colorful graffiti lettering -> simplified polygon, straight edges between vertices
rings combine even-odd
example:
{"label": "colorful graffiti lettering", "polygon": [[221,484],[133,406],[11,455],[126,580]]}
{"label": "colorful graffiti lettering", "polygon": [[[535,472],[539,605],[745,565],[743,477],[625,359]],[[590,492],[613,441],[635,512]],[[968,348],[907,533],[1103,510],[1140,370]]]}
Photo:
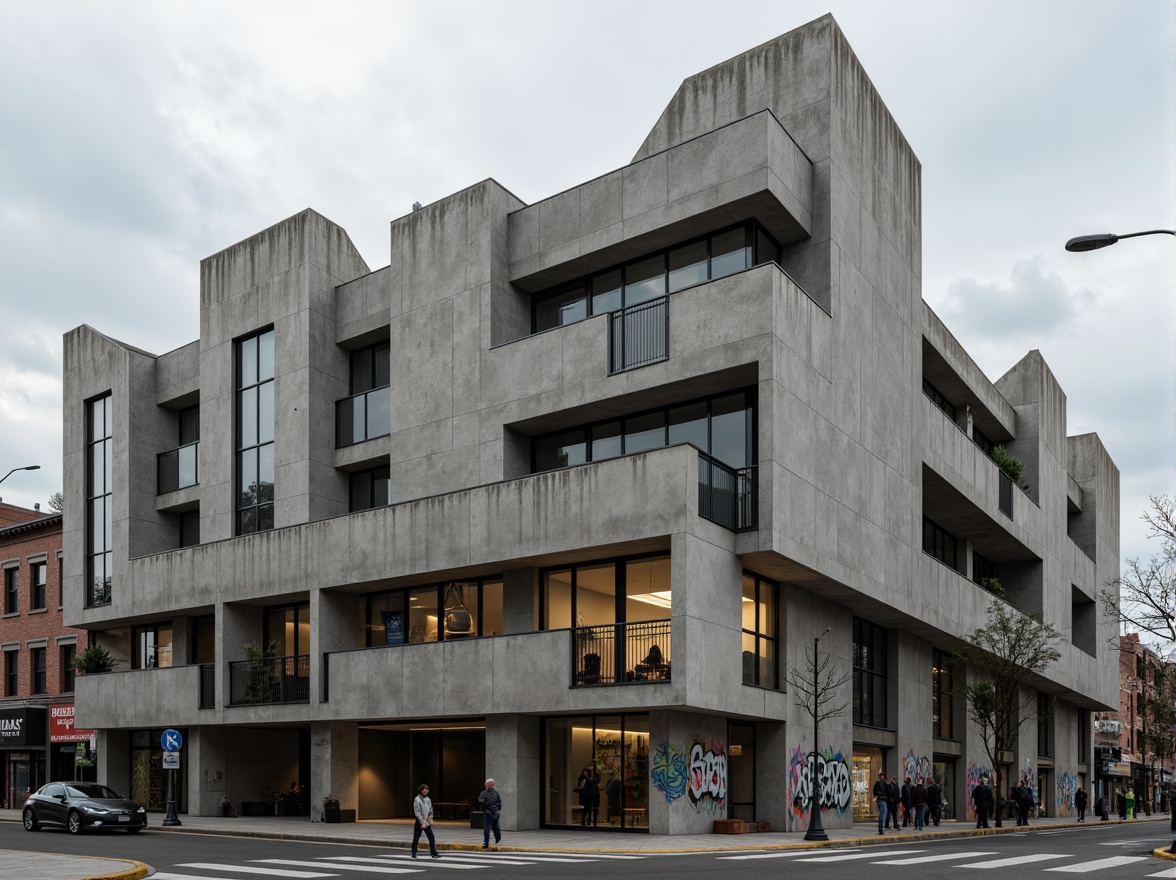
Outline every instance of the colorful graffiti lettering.
{"label": "colorful graffiti lettering", "polygon": [[993,776],[991,768],[969,761],[967,769],[965,791],[965,802],[968,820],[975,820],[976,816],[975,809],[972,799],[973,789],[980,784],[981,777],[987,777],[991,780]]}
{"label": "colorful graffiti lettering", "polygon": [[933,768],[931,762],[926,756],[916,757],[912,748],[901,761],[904,778],[910,776],[912,783],[924,781],[933,774]]}
{"label": "colorful graffiti lettering", "polygon": [[1074,797],[1078,787],[1078,777],[1073,774],[1062,773],[1057,775],[1056,782],[1056,804],[1059,815],[1069,815],[1074,807]]}
{"label": "colorful graffiti lettering", "polygon": [[687,785],[687,769],[685,756],[667,742],[662,742],[656,747],[652,761],[651,779],[655,788],[664,793],[667,804],[679,798],[685,793]]}
{"label": "colorful graffiti lettering", "polygon": [[[843,814],[851,807],[852,789],[852,775],[848,763],[840,752],[834,754],[828,746],[817,758],[817,776],[820,782],[820,807],[823,812],[832,809],[838,814]],[[790,829],[808,813],[813,792],[811,759],[801,746],[791,750],[790,763],[789,792],[791,803],[789,818]]]}
{"label": "colorful graffiti lettering", "polygon": [[702,741],[696,739],[690,750],[687,791],[691,802],[699,813],[724,813],[727,787],[727,760],[722,742],[713,741],[708,745]]}

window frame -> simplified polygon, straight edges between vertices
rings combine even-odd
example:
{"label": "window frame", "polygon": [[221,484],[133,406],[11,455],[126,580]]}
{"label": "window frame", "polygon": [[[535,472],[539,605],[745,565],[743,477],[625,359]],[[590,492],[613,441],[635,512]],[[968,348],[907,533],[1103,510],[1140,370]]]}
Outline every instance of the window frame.
{"label": "window frame", "polygon": [[[86,509],[85,513],[86,569],[86,589],[85,604],[87,608],[109,605],[113,599],[113,525],[111,521],[113,513],[113,394],[108,391],[85,402],[86,439]],[[104,517],[101,540],[97,540],[93,511],[99,499],[103,499]],[[94,464],[96,451],[101,445],[103,458],[102,491],[98,491]],[[94,432],[95,409],[100,403],[103,409],[103,434],[99,437]],[[102,560],[103,574],[101,586],[95,583],[96,563],[100,556]],[[108,485],[107,472],[111,476]]]}
{"label": "window frame", "polygon": [[[390,475],[390,467],[387,463],[375,467],[349,472],[348,477],[348,496],[349,512],[354,513],[386,507],[392,505]],[[367,476],[367,482],[368,506],[356,506],[355,502],[357,492],[356,479],[362,476]],[[382,479],[387,485],[387,499],[381,503],[375,502],[377,479]]]}
{"label": "window frame", "polygon": [[[923,552],[941,563],[958,572],[959,549],[959,541],[958,537],[925,515],[923,515],[923,535],[922,546]],[[950,560],[945,557],[950,556]]]}
{"label": "window frame", "polygon": [[[131,670],[170,668],[176,665],[174,653],[175,641],[175,631],[171,621],[161,621],[150,624],[132,626],[131,631]],[[151,635],[151,646],[154,662],[147,663],[142,651],[140,637]],[[165,664],[159,663],[159,657],[164,648],[160,640],[160,634],[165,628],[171,636],[166,646],[169,662]]]}
{"label": "window frame", "polygon": [[[367,593],[364,597],[364,612],[365,648],[390,647],[385,641],[377,641],[375,633],[383,631],[383,623],[373,620],[373,600],[399,593],[403,596],[401,603],[406,618],[404,628],[404,645],[466,640],[492,637],[483,634],[485,629],[486,586],[496,584],[504,591],[505,587],[502,574],[469,578],[463,578],[456,581],[467,588],[475,587],[476,600],[471,603],[468,592],[465,596],[465,607],[471,614],[474,633],[461,636],[446,636],[442,619],[445,611],[444,604],[448,587],[454,580],[441,583],[401,587]],[[436,590],[436,607],[438,611],[438,638],[434,641],[410,642],[409,623],[407,617],[410,594],[430,589]],[[503,622],[505,626],[505,599],[503,595]],[[495,632],[495,636],[505,634]]]}
{"label": "window frame", "polygon": [[19,697],[19,650],[11,650],[9,651],[4,651],[4,671],[5,697]]}
{"label": "window frame", "polygon": [[939,649],[933,649],[932,686],[933,736],[942,739],[954,739],[954,676],[950,655]]}
{"label": "window frame", "polygon": [[19,586],[18,567],[3,568],[4,580],[4,596],[3,615],[19,614]]}
{"label": "window frame", "polygon": [[64,694],[74,693],[76,685],[76,671],[73,664],[77,651],[77,645],[73,642],[58,645],[60,682],[60,692]]}
{"label": "window frame", "polygon": [[[667,549],[646,553],[599,559],[584,560],[568,564],[549,566],[538,571],[539,593],[537,631],[553,631],[575,629],[580,626],[578,600],[578,571],[585,569],[613,568],[614,598],[614,611],[612,621],[602,624],[582,624],[586,626],[601,625],[621,625],[642,620],[628,621],[627,604],[629,600],[626,567],[630,563],[667,559],[671,564],[670,582],[672,596],[673,570],[671,554]],[[568,571],[570,585],[569,626],[550,626],[546,579],[549,574]],[[666,608],[664,619],[671,619],[671,608]]]}
{"label": "window frame", "polygon": [[[853,687],[853,723],[877,728],[888,729],[888,708],[889,696],[888,673],[889,631],[885,628],[855,616],[853,620],[853,658],[852,665]],[[868,693],[870,709],[868,716],[863,710]],[[879,711],[875,698],[880,691],[883,697]],[[869,637],[869,651],[863,651],[864,640]],[[867,658],[868,665],[862,665],[862,656]]]}
{"label": "window frame", "polygon": [[[745,569],[742,573],[742,577],[751,578],[753,582],[755,617],[755,630],[741,627],[742,635],[753,637],[755,646],[754,656],[756,661],[753,665],[751,681],[747,680],[747,668],[743,670],[743,684],[773,690],[781,690],[780,657],[780,587],[777,582]],[[775,635],[767,635],[760,613],[763,603],[761,596],[765,586],[771,591],[772,616],[771,628]],[[765,642],[771,643],[773,647],[772,682],[766,683],[760,680],[764,654],[760,645]],[[740,645],[742,651],[742,639]]]}
{"label": "window frame", "polygon": [[[265,501],[261,468],[263,449],[270,446],[272,454],[276,449],[276,333],[272,325],[238,338],[234,342],[234,535],[241,536],[273,530],[276,526],[275,511],[276,462],[273,482],[269,483],[269,498]],[[252,504],[242,504],[244,464],[248,455],[253,455],[257,474],[257,491]],[[270,426],[270,440],[262,441],[262,409],[260,402],[266,385],[272,386],[274,424]],[[256,390],[254,409],[254,442],[245,444],[243,431],[244,423],[243,402],[247,393]],[[246,343],[256,341],[253,350],[255,375],[253,381],[247,383],[245,373]],[[263,361],[263,347],[268,336],[272,374],[264,375],[261,369]],[[247,522],[252,515],[252,523]],[[263,516],[268,518],[263,524]]]}
{"label": "window frame", "polygon": [[29,564],[29,586],[30,612],[47,610],[48,564],[47,559]]}
{"label": "window frame", "polygon": [[47,678],[47,646],[37,646],[29,649],[29,660],[31,695],[42,695],[48,693]]}

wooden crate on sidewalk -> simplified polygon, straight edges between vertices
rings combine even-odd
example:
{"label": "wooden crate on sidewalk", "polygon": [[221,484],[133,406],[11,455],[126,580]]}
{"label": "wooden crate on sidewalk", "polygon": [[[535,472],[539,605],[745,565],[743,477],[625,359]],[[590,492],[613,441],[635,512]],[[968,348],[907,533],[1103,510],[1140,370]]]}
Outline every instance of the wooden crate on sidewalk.
{"label": "wooden crate on sidewalk", "polygon": [[742,819],[715,819],[713,830],[715,834],[744,834],[749,832],[748,823]]}

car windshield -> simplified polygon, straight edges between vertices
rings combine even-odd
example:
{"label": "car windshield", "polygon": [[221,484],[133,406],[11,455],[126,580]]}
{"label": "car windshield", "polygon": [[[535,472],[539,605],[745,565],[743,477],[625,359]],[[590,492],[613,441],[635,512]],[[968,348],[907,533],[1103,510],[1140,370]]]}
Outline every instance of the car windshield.
{"label": "car windshield", "polygon": [[66,786],[67,793],[72,797],[77,797],[103,799],[121,799],[121,796],[111,789],[103,785],[97,784],[75,784]]}

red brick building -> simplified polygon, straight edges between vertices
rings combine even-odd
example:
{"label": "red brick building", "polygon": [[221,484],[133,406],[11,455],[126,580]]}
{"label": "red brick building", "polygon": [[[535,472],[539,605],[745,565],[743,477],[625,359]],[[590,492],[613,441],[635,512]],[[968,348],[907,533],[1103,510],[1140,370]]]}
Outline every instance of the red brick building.
{"label": "red brick building", "polygon": [[25,793],[52,779],[94,778],[93,768],[84,764],[91,732],[73,729],[74,674],[72,660],[76,651],[85,647],[86,632],[65,627],[62,622],[61,564],[62,515],[17,507],[0,502],[0,802],[7,806],[20,806]]}

